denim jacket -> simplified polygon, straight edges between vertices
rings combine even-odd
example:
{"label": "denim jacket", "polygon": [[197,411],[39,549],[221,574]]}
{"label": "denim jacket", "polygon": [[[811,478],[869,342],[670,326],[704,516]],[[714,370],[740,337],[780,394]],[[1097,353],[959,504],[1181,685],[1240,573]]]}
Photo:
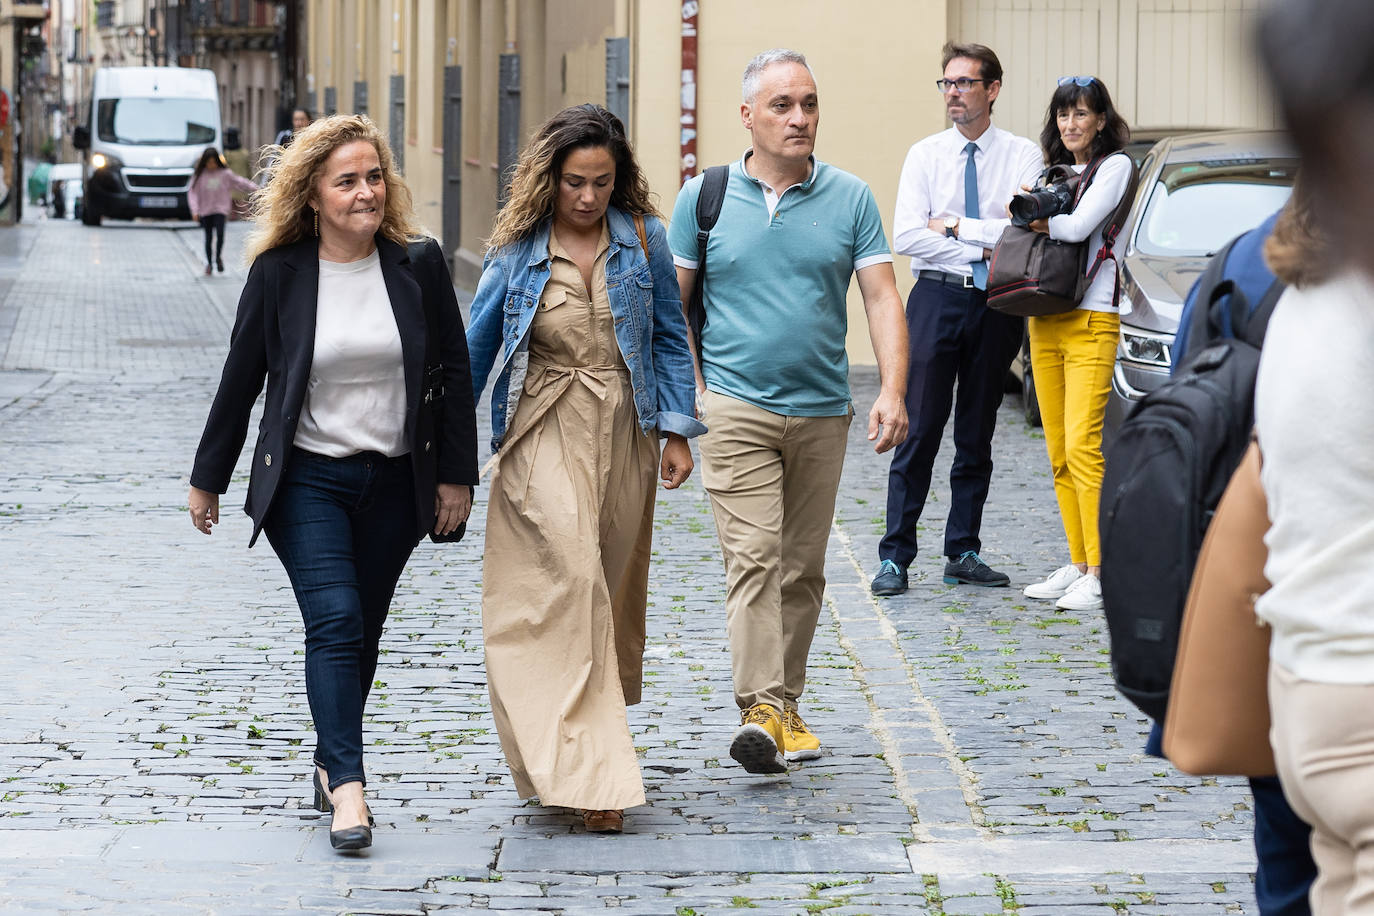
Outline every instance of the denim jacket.
{"label": "denim jacket", "polygon": [[[707,429],[695,416],[695,381],[676,273],[661,221],[646,216],[645,226],[650,252],[646,260],[631,215],[612,207],[606,211],[610,241],[605,264],[607,290],[618,347],[628,366],[641,430],[694,437]],[[498,451],[519,402],[528,365],[529,331],[550,272],[549,237],[552,220],[546,220],[532,234],[488,255],[472,305],[467,335],[474,393],[481,394],[494,367],[498,371],[492,395],[492,451]]]}

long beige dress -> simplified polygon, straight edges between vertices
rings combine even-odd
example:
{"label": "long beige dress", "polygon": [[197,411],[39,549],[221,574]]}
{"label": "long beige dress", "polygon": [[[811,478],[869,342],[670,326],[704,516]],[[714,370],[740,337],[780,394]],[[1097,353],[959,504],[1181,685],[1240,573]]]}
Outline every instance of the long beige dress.
{"label": "long beige dress", "polygon": [[648,576],[659,447],[657,433],[643,434],[638,425],[629,372],[617,346],[604,277],[608,237],[604,228],[588,292],[579,269],[550,233],[551,274],[532,325],[527,378],[491,481],[484,557],[483,624],[489,691],[500,740],[520,797],[538,796],[543,805],[591,809],[622,809],[644,804],[643,784],[627,721],[626,706],[640,701]]}

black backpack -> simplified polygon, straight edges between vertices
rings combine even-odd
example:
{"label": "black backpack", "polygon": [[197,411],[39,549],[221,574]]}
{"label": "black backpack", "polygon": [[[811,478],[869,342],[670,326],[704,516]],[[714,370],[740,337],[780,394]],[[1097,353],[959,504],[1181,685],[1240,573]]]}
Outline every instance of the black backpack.
{"label": "black backpack", "polygon": [[[1274,280],[1251,314],[1244,294],[1223,274],[1234,240],[1214,257],[1201,278],[1189,328],[1189,350],[1174,377],[1132,406],[1107,454],[1099,514],[1102,552],[1101,582],[1113,674],[1118,691],[1144,712],[1161,723],[1165,715],[1186,598],[1203,537],[1224,490],[1247,447],[1253,425],[1253,399],[1260,352],[1268,321],[1284,285]],[[1224,337],[1223,297],[1228,295],[1233,338]]]}
{"label": "black backpack", "polygon": [[689,325],[699,353],[701,336],[706,320],[704,301],[704,284],[709,234],[716,223],[722,207],[729,176],[729,166],[712,166],[705,170],[703,180],[696,207],[698,256],[695,280],[687,311]]}

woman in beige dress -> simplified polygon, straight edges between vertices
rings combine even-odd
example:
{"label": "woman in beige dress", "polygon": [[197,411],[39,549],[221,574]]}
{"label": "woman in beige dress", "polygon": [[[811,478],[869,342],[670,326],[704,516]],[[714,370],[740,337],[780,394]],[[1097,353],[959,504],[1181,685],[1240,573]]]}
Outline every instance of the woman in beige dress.
{"label": "woman in beige dress", "polygon": [[517,164],[508,201],[496,222],[468,333],[474,388],[480,393],[493,369],[493,456],[484,559],[483,623],[489,691],[501,743],[521,798],[537,796],[544,805],[581,809],[588,831],[620,832],[624,809],[646,802],[625,708],[640,700],[656,469],[666,489],[678,488],[694,467],[687,439],[706,430],[694,415],[694,376],[675,274],[664,231],[618,118],[600,106],[582,105],[560,111],[540,128]]}

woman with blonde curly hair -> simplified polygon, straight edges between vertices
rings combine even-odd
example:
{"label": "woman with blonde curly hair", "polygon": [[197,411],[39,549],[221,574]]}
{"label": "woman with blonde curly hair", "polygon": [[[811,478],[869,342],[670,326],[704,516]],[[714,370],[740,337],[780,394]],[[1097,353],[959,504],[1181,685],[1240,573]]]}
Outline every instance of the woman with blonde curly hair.
{"label": "woman with blonde curly hair", "polygon": [[686,439],[706,430],[694,415],[694,377],[674,267],[666,237],[618,117],[591,104],[564,109],[539,128],[516,167],[508,200],[494,227],[469,329],[474,391],[481,391],[494,367],[492,476],[484,557],[483,624],[489,689],[500,740],[521,797],[538,796],[543,805],[580,808],[588,831],[620,832],[625,808],[645,803],[642,780],[628,727],[626,706],[640,701],[656,469],[669,490],[682,484],[694,467]]}
{"label": "woman with blonde curly hair", "polygon": [[372,820],[363,796],[362,718],[377,663],[380,636],[399,574],[422,535],[450,536],[467,518],[477,477],[475,416],[464,330],[452,285],[438,242],[420,235],[407,191],[384,137],[367,117],[339,115],[315,121],[278,154],[272,182],[254,198],[255,230],[247,243],[251,268],[241,297],[223,374],[195,457],[189,500],[192,523],[206,535],[219,520],[219,495],[225,492],[243,444],[252,407],[266,380],[265,405],[253,456],[245,510],[253,521],[250,548],[263,530],[289,576],[304,620],[306,689],[317,736],[314,779],[316,808],[332,812],[331,845],[348,851],[372,845]]}

